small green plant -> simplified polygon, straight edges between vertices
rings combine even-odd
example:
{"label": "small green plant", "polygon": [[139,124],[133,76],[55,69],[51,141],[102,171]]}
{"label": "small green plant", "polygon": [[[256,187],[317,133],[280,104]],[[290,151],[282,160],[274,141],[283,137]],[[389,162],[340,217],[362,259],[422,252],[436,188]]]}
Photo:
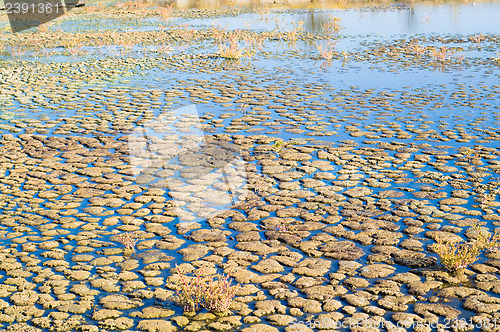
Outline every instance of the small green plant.
{"label": "small green plant", "polygon": [[273,150],[280,158],[289,146],[295,145],[299,144],[301,143],[297,140],[292,140],[288,141],[275,141],[273,144]]}
{"label": "small green plant", "polygon": [[479,164],[481,164],[481,156],[479,155],[479,151],[475,148],[467,148],[462,152],[465,157],[465,160],[468,165],[469,169],[467,171],[471,178],[475,178],[476,169]]}
{"label": "small green plant", "polygon": [[201,308],[204,308],[215,313],[222,313],[227,312],[240,285],[231,286],[232,280],[227,276],[221,275],[201,277],[200,271],[195,272],[193,277],[187,276],[177,269],[178,282],[170,285],[176,292],[176,302],[182,307],[185,312],[194,312]]}
{"label": "small green plant", "polygon": [[342,51],[341,53],[343,57],[343,61],[348,61],[348,59],[349,53],[345,51]]}
{"label": "small green plant", "polygon": [[286,148],[287,146],[287,143],[283,141],[275,141],[273,145],[273,149],[275,153],[277,153],[280,157]]}
{"label": "small green plant", "polygon": [[465,268],[479,259],[480,249],[476,246],[472,244],[465,244],[459,243],[455,241],[450,241],[448,242],[435,244],[433,247],[434,252],[437,253],[440,258],[440,262],[443,267],[450,272],[454,272],[461,269]]}

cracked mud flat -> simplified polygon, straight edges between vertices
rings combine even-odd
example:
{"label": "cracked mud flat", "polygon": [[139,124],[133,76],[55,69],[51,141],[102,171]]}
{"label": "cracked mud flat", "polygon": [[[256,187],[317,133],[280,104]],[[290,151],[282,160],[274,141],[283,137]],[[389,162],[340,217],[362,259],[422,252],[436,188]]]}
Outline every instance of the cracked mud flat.
{"label": "cracked mud flat", "polygon": [[[167,34],[154,31],[82,32],[88,53],[74,56],[64,52],[34,59],[30,56],[31,34],[2,35],[2,45],[26,44],[27,54],[14,58],[6,52],[0,62],[1,129],[0,144],[0,237],[0,321],[3,331],[331,331],[334,321],[341,331],[394,331],[412,321],[419,331],[455,330],[450,323],[462,319],[469,323],[468,330],[498,331],[500,304],[499,253],[487,252],[466,270],[453,274],[443,269],[429,246],[437,241],[476,238],[470,227],[478,222],[492,233],[500,224],[500,206],[498,194],[484,206],[481,197],[500,186],[499,69],[493,61],[500,37],[485,30],[480,45],[474,41],[479,32],[392,36],[384,44],[374,36],[351,36],[347,27],[340,42],[357,44],[345,60],[340,53],[325,67],[308,41],[326,39],[312,30],[300,35],[294,47],[283,30],[267,35],[264,50],[248,62],[225,62],[215,56],[209,28],[198,27],[186,34],[184,27]],[[205,274],[226,273],[242,285],[226,317],[203,311],[187,316],[170,299],[174,292],[166,286],[177,266],[187,273],[201,268]],[[237,149],[244,173],[227,170],[234,186],[222,181],[222,168],[211,155],[193,147],[193,136],[201,132],[208,147],[229,144]],[[127,54],[94,56],[92,47],[121,45],[128,40],[152,45],[170,43],[185,49],[164,56],[136,49]],[[409,39],[430,48],[447,44],[466,57],[436,64],[427,53],[418,57],[408,49]],[[236,17],[253,12],[247,9],[178,11],[173,19]],[[132,256],[114,238],[114,231],[133,232],[140,239]],[[138,141],[147,136],[150,165],[140,170],[134,143]],[[62,31],[38,35],[50,49],[67,35]],[[277,140],[299,139],[279,155],[272,146]],[[195,104],[199,119],[176,113],[176,108]],[[397,13],[401,7],[362,8],[361,13]],[[76,10],[60,27],[72,27],[71,19],[88,18]],[[109,11],[105,14],[126,21],[135,14]],[[344,327],[356,320],[373,327]],[[474,158],[468,158],[467,149],[474,148]],[[246,34],[266,34],[249,29]]]}

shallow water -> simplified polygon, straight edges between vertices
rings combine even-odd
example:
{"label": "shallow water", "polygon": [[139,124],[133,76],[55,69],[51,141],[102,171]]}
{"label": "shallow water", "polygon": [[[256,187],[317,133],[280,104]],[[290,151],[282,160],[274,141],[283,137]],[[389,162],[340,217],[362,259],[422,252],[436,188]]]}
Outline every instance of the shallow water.
{"label": "shallow water", "polygon": [[[21,267],[1,266],[4,285],[21,283],[2,297],[8,303],[25,289],[34,289],[63,301],[57,304],[34,303],[44,317],[69,310],[73,318],[87,303],[92,303],[79,323],[117,330],[92,314],[106,307],[98,302],[108,295],[121,293],[144,302],[138,309],[122,309],[119,314],[128,320],[125,328],[137,328],[141,320],[136,312],[154,305],[174,310],[173,315],[181,316],[182,309],[154,293],[165,286],[126,284],[127,276],[118,274],[128,270],[138,272],[134,281],[145,282],[152,271],[166,280],[176,264],[189,268],[214,264],[219,272],[236,273],[235,266],[251,266],[278,253],[261,254],[251,263],[216,255],[187,259],[180,250],[202,242],[214,253],[217,246],[226,246],[240,253],[250,253],[238,247],[256,236],[264,244],[273,218],[289,212],[292,216],[282,233],[296,234],[293,229],[318,216],[323,227],[341,225],[347,230],[335,239],[354,243],[363,255],[355,260],[364,265],[383,261],[396,269],[389,276],[412,271],[422,281],[445,280],[416,298],[404,312],[415,312],[417,304],[436,303],[439,291],[466,282],[441,275],[426,277],[427,269],[396,263],[397,256],[372,255],[382,248],[399,250],[404,239],[419,242],[426,257],[438,257],[426,247],[436,241],[427,233],[438,229],[464,237],[473,219],[492,231],[498,224],[498,195],[483,208],[480,193],[492,192],[500,174],[498,163],[500,131],[499,68],[493,61],[500,41],[494,16],[500,2],[471,4],[422,4],[346,9],[304,9],[272,11],[267,15],[249,12],[248,8],[234,16],[209,19],[175,18],[165,24],[155,17],[139,20],[103,19],[97,23],[73,18],[49,28],[65,31],[110,30],[151,31],[188,23],[188,28],[209,29],[212,25],[256,31],[289,30],[302,19],[306,32],[318,33],[330,15],[340,17],[341,31],[335,35],[336,51],[348,54],[325,63],[310,38],[294,42],[266,41],[262,52],[238,62],[198,56],[218,52],[212,40],[174,41],[172,51],[159,55],[153,43],[145,50],[137,44],[125,53],[119,45],[82,47],[82,55],[62,53],[64,47],[49,49],[59,54],[35,59],[29,52],[13,57],[8,51],[1,56],[1,130],[20,139],[2,138],[2,203],[3,259],[14,259]],[[164,132],[184,136],[186,113],[192,118],[200,118],[202,124],[188,132],[197,138],[220,134],[234,135],[232,141],[250,138],[250,147],[243,143],[240,153],[250,170],[243,178],[250,187],[226,180],[224,187],[203,177],[220,171],[211,158],[212,169],[193,179],[192,167],[200,166],[190,159],[179,169],[183,155],[162,154],[170,145],[184,144],[162,137]],[[88,299],[83,295],[67,299],[34,278],[42,265],[55,279],[68,281],[67,294],[72,286],[83,284],[99,293]],[[440,63],[428,55],[417,57],[404,48],[410,39],[427,47],[459,47],[453,58],[463,55],[465,60]],[[201,229],[227,231],[222,240],[195,242],[181,229],[192,211]],[[237,196],[278,210],[263,210],[257,205],[245,208],[214,202],[199,210],[199,195],[214,189],[216,198]],[[241,217],[224,215],[219,220],[203,214],[214,207],[217,212],[237,211],[259,228],[257,234],[230,228]],[[141,238],[133,257],[125,255],[111,231],[133,231]],[[497,276],[498,258],[481,256],[480,262],[492,270],[479,266],[467,271],[481,282]],[[273,165],[301,172],[296,182],[305,195],[293,200],[296,190],[282,189],[288,182],[272,169]],[[279,157],[268,137],[311,140],[289,148],[292,154]],[[90,271],[93,278],[114,281],[118,289],[98,287],[88,279],[75,280],[68,277],[71,271]],[[134,162],[129,135],[147,138],[146,154]],[[269,244],[284,251],[314,257],[319,251],[276,241]],[[372,289],[386,277],[362,277],[368,284],[358,289],[378,295],[367,302],[374,307],[382,297]],[[321,229],[307,230],[302,241],[322,248],[321,236],[327,234]],[[210,183],[187,198],[175,186],[181,183]],[[43,321],[10,314],[2,318],[5,328],[9,318],[48,330]],[[443,303],[460,310],[459,319],[480,314],[463,308],[465,298]],[[186,242],[173,249],[164,249],[156,242],[169,235]],[[271,294],[274,285],[255,282],[267,299],[287,300]],[[340,195],[327,204],[313,199],[326,197],[322,185]],[[395,227],[389,234],[401,234],[400,242],[385,238],[388,225],[372,224],[386,221]],[[352,197],[343,193],[352,188],[369,188],[371,193]],[[301,277],[292,265],[283,264],[280,274]],[[477,147],[472,162],[464,158],[464,147]],[[285,281],[284,286],[305,298],[303,288]],[[339,260],[326,258],[333,266],[320,276],[339,271]],[[498,300],[497,289],[486,285],[480,290]],[[338,223],[322,223],[325,217],[336,213],[342,217]],[[171,257],[155,256],[162,265],[147,260],[156,250]],[[303,311],[296,320],[325,313]],[[158,157],[162,167],[141,163]],[[449,197],[464,197],[465,201],[442,203]],[[380,317],[390,320],[395,312],[387,309]],[[350,305],[346,297],[336,296],[344,308]],[[246,322],[228,329],[241,329],[253,325]],[[322,167],[336,178],[322,178]],[[235,309],[234,314],[244,317],[253,314]],[[177,209],[161,203],[165,200],[180,205]],[[294,160],[301,151],[311,159]],[[123,201],[105,203],[101,200],[118,197]],[[255,181],[265,181],[264,189],[255,188]],[[402,294],[411,292],[405,283],[401,283]],[[78,176],[83,182],[71,183],[71,176]],[[64,143],[51,142],[51,137],[60,137]],[[469,40],[481,34],[480,44]],[[247,302],[252,311],[258,299]],[[270,204],[279,198],[287,205]],[[196,105],[178,112],[174,111],[186,105]],[[50,240],[56,241],[44,250],[43,245]],[[295,214],[285,208],[305,210]],[[357,270],[345,274],[361,277]],[[421,230],[415,233],[415,225],[421,222]],[[354,309],[359,315],[365,305]],[[77,309],[64,305],[81,304]],[[96,177],[91,171],[105,172]],[[91,187],[98,193],[84,192]],[[258,276],[269,274],[253,270]],[[355,287],[346,293],[357,294]]]}
{"label": "shallow water", "polygon": [[343,32],[349,36],[364,35],[380,35],[385,37],[400,36],[411,36],[419,34],[475,34],[498,33],[498,28],[496,22],[496,13],[500,7],[499,2],[480,2],[475,4],[452,3],[433,5],[419,3],[395,5],[386,9],[375,6],[361,9],[330,10],[318,8],[290,11],[284,16],[280,10],[261,14],[252,13],[230,18],[216,18],[207,22],[203,20],[191,20],[189,25],[198,26],[205,26],[218,25],[233,29],[249,29],[263,30],[272,29],[277,26],[285,28],[293,27],[293,24],[303,20],[305,31],[310,32],[321,32],[322,25],[328,21],[330,15],[341,18]]}

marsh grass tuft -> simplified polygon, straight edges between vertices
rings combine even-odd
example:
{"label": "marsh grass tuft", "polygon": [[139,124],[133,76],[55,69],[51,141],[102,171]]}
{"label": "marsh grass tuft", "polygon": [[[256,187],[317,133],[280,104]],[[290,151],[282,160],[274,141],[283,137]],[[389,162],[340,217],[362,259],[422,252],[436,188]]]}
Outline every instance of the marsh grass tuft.
{"label": "marsh grass tuft", "polygon": [[472,164],[473,161],[476,157],[476,153],[475,149],[469,148],[467,147],[463,152],[464,155],[466,159],[467,163]]}
{"label": "marsh grass tuft", "polygon": [[440,257],[440,262],[443,267],[450,272],[454,272],[461,269],[465,268],[479,259],[480,252],[479,248],[471,244],[466,244],[455,242],[449,241],[451,242],[440,243],[434,244],[432,248],[435,253]]}
{"label": "marsh grass tuft", "polygon": [[227,312],[240,285],[232,286],[232,280],[227,276],[222,275],[208,276],[202,276],[200,270],[196,271],[192,277],[184,274],[177,268],[177,282],[168,284],[168,286],[176,291],[176,302],[182,307],[185,312],[195,312],[201,308],[204,308],[215,313],[222,313]]}
{"label": "marsh grass tuft", "polygon": [[244,34],[242,30],[227,31],[219,27],[212,27],[210,30],[212,37],[218,48],[217,56],[229,60],[238,60],[247,56],[250,60],[257,52],[262,50],[263,45],[265,38],[263,35],[255,34]]}
{"label": "marsh grass tuft", "polygon": [[218,313],[222,313],[227,312],[239,287],[240,286],[231,286],[232,279],[229,278],[229,276],[217,275],[215,280],[210,277],[207,281],[204,296],[204,300],[203,307],[212,312]]}
{"label": "marsh grass tuft", "polygon": [[254,11],[260,15],[260,21],[265,21],[265,23],[268,23],[269,19],[269,14],[271,10],[270,6],[268,5],[257,7],[255,1],[254,3]]}
{"label": "marsh grass tuft", "polygon": [[299,38],[300,33],[304,31],[303,27],[304,23],[303,19],[298,22],[294,23],[294,28],[286,33],[286,37],[288,41],[289,46],[293,46],[295,49],[295,44],[296,42]]}
{"label": "marsh grass tuft", "polygon": [[484,210],[488,207],[495,198],[496,195],[494,193],[490,193],[488,194],[483,194],[481,200],[481,209]]}
{"label": "marsh grass tuft", "polygon": [[123,56],[125,56],[131,53],[133,53],[133,50],[135,46],[135,43],[131,41],[127,40],[124,40],[120,46],[120,54]]}
{"label": "marsh grass tuft", "polygon": [[21,48],[23,47],[16,46],[11,48],[11,53],[13,57],[20,57],[24,55],[25,53],[25,51]]}
{"label": "marsh grass tuft", "polygon": [[478,260],[482,250],[488,250],[496,253],[500,247],[500,232],[495,231],[493,235],[485,231],[478,225],[475,225],[471,228],[478,233],[476,237],[471,243],[461,243],[458,241],[450,241],[442,243],[437,243],[431,246],[431,248],[440,258],[441,265],[447,270],[451,272],[466,268]]}
{"label": "marsh grass tuft", "polygon": [[93,4],[86,5],[84,8],[84,13],[88,14],[97,13],[103,12],[106,7],[106,5],[101,1],[97,3],[92,5]]}
{"label": "marsh grass tuft", "polygon": [[130,0],[132,1],[120,2],[116,3],[115,6],[122,9],[138,12],[141,12],[152,5],[152,1],[144,0]]}
{"label": "marsh grass tuft", "polygon": [[230,35],[227,39],[227,43],[223,43],[219,44],[219,50],[218,55],[223,58],[232,60],[236,60],[242,58],[245,54],[245,50],[240,45],[240,39],[238,35]]}
{"label": "marsh grass tuft", "polygon": [[269,188],[269,184],[262,180],[257,180],[252,183],[251,184],[251,188],[256,194],[261,195],[265,193]]}

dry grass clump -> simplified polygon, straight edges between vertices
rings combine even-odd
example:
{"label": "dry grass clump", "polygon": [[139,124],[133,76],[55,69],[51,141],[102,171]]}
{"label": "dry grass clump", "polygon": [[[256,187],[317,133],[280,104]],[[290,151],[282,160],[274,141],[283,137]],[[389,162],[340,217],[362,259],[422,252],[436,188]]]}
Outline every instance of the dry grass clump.
{"label": "dry grass clump", "polygon": [[230,60],[238,60],[245,57],[250,58],[255,55],[257,51],[261,51],[265,38],[265,36],[258,34],[246,34],[241,30],[227,31],[219,27],[212,27],[210,31],[215,43],[218,47],[217,56]]}
{"label": "dry grass clump", "polygon": [[324,59],[328,61],[331,61],[336,53],[335,50],[336,42],[330,39],[327,41],[326,45],[322,45],[318,44],[315,42],[314,44],[323,58]]}
{"label": "dry grass clump", "polygon": [[164,21],[166,21],[170,19],[172,12],[174,8],[174,3],[172,3],[172,4],[166,7],[159,7],[158,10],[160,15],[160,19]]}
{"label": "dry grass clump", "polygon": [[130,53],[133,53],[133,50],[135,46],[135,43],[127,40],[128,41],[124,41],[121,45],[120,52],[122,56],[124,56]]}
{"label": "dry grass clump", "polygon": [[173,47],[169,44],[162,44],[157,46],[157,53],[160,54],[167,54],[173,51]]}
{"label": "dry grass clump", "polygon": [[431,51],[431,55],[434,59],[436,61],[440,62],[444,62],[449,61],[451,56],[454,52],[454,51],[444,46],[440,47],[442,48],[436,49],[432,49]]}
{"label": "dry grass clump", "polygon": [[302,20],[298,21],[300,22],[294,23],[294,28],[286,33],[286,37],[287,37],[289,44],[295,46],[295,43],[298,39],[300,35],[300,33],[304,31],[303,24],[304,26],[304,21]]}
{"label": "dry grass clump", "polygon": [[412,53],[418,56],[421,56],[425,54],[426,50],[426,48],[425,47],[415,43],[412,41],[411,43],[410,41],[409,47]]}
{"label": "dry grass clump", "polygon": [[322,24],[322,28],[325,34],[328,35],[332,35],[339,32],[342,28],[340,24],[340,18],[336,17],[334,17],[330,15],[329,19],[326,23]]}
{"label": "dry grass clump", "polygon": [[439,47],[431,46],[427,46],[419,45],[416,41],[411,41],[406,48],[406,52],[417,57],[422,57],[427,56],[436,63],[441,65],[448,64],[461,64],[465,59],[464,55],[456,56],[452,56],[457,52],[454,49],[443,46]]}
{"label": "dry grass clump", "polygon": [[201,276],[200,271],[195,272],[193,277],[187,276],[177,269],[177,282],[168,284],[168,286],[176,291],[176,302],[182,307],[185,312],[194,312],[201,308],[204,308],[215,313],[222,313],[227,312],[240,285],[232,286],[232,280],[227,276],[222,275],[208,276]]}
{"label": "dry grass clump", "polygon": [[484,35],[480,34],[478,35],[476,35],[469,37],[469,41],[470,41],[476,44],[477,47],[480,47],[481,43],[486,39]]}
{"label": "dry grass clump", "polygon": [[227,276],[221,275],[217,275],[215,280],[210,276],[206,281],[206,285],[204,295],[204,300],[203,307],[212,312],[220,313],[227,312],[239,287],[237,286],[231,286],[232,279]]}
{"label": "dry grass clump", "polygon": [[93,4],[86,5],[83,10],[85,14],[101,13],[105,10],[106,6],[102,1],[101,1],[97,3],[92,5]]}
{"label": "dry grass clump", "polygon": [[122,244],[125,248],[125,249],[132,250],[134,249],[136,244],[139,240],[140,239],[137,239],[135,234],[131,232],[119,233],[115,230],[114,235],[114,236],[118,242]]}
{"label": "dry grass clump", "polygon": [[265,19],[267,24],[267,17],[271,10],[271,9],[269,5],[265,5],[267,6],[258,7],[254,7],[254,11],[259,14],[261,15],[261,20],[263,20]]}
{"label": "dry grass clump", "polygon": [[484,210],[494,201],[496,194],[496,192],[492,192],[494,193],[484,194],[482,195],[481,200],[481,209]]}

